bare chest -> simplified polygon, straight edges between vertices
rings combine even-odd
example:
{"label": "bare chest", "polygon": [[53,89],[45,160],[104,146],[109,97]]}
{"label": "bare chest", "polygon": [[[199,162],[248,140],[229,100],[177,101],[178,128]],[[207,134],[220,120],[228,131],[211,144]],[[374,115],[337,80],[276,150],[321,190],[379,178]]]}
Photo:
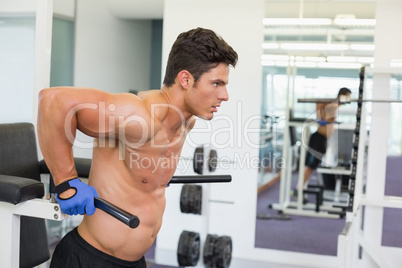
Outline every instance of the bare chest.
{"label": "bare chest", "polygon": [[138,148],[125,147],[125,162],[131,175],[144,184],[151,184],[154,186],[162,186],[168,183],[175,172],[177,167],[182,149],[185,139],[185,134],[178,132],[169,132],[162,129],[155,136],[142,146]]}

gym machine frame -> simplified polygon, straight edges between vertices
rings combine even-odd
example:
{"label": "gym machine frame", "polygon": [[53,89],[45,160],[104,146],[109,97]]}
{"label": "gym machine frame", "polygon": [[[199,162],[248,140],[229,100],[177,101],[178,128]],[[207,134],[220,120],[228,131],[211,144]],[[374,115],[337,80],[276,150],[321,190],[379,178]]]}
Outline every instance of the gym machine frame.
{"label": "gym machine frame", "polygon": [[3,267],[16,268],[20,267],[19,263],[20,241],[20,224],[21,216],[27,216],[59,221],[66,219],[68,216],[61,212],[59,205],[48,200],[40,198],[35,198],[14,205],[14,204],[4,202],[0,202],[0,228],[2,231],[2,240],[1,244],[6,246],[2,246],[0,252],[0,257]]}
{"label": "gym machine frame", "polygon": [[[346,216],[347,220],[344,229],[338,237],[338,268],[367,267],[364,260],[371,259],[370,264],[383,268],[394,267],[396,262],[402,258],[398,257],[389,259],[392,256],[400,256],[400,250],[391,250],[391,247],[383,251],[384,246],[376,244],[369,240],[365,234],[366,230],[361,228],[363,220],[363,215],[368,214],[367,209],[372,208],[380,209],[387,208],[402,209],[402,198],[395,196],[388,196],[383,193],[382,198],[374,199],[363,193],[364,173],[363,165],[364,159],[364,145],[366,141],[365,118],[365,108],[362,102],[358,102],[358,119],[363,118],[360,123],[356,127],[355,136],[357,136],[354,146],[354,152],[352,156],[355,166],[355,170],[351,175],[351,179],[349,185],[349,192],[353,200],[349,204],[348,211]],[[365,74],[365,68],[362,67],[360,74],[359,98],[363,100],[363,94]],[[399,103],[402,101],[388,101],[378,100],[378,102],[389,103]],[[370,154],[378,154],[370,149],[367,157],[370,161]],[[373,183],[372,178],[367,178],[367,184]],[[388,74],[394,73],[394,69],[384,72]],[[363,214],[363,207],[366,207],[366,212]],[[371,226],[369,231],[373,231],[373,226]],[[373,68],[373,73],[378,72]],[[398,74],[402,73],[399,70]],[[366,176],[369,177],[369,172]]]}
{"label": "gym machine frame", "polygon": [[[68,215],[61,212],[59,204],[52,201],[52,198],[48,199],[42,198],[33,198],[28,200],[24,200],[16,204],[0,201],[0,228],[2,230],[2,246],[0,252],[0,259],[3,267],[16,268],[20,267],[19,263],[20,243],[20,224],[21,216],[27,216],[51,220],[60,221],[68,218]],[[95,206],[122,222],[131,228],[136,228],[140,223],[138,217],[127,212],[100,198],[95,198]],[[170,183],[207,183],[230,182],[232,178],[230,175],[196,175],[194,176],[173,176]],[[43,182],[40,186],[44,187]]]}
{"label": "gym machine frame", "polygon": [[[296,215],[307,216],[330,218],[338,218],[343,217],[343,208],[333,207],[333,202],[324,202],[322,199],[322,189],[319,187],[310,186],[306,189],[303,189],[304,172],[306,152],[306,148],[303,141],[300,148],[298,182],[298,193],[296,202],[290,200],[290,196],[292,177],[292,172],[291,165],[293,156],[292,153],[292,149],[290,145],[290,127],[302,127],[302,141],[307,140],[310,134],[309,131],[309,126],[317,121],[313,120],[291,120],[289,108],[288,107],[284,134],[283,155],[285,166],[284,164],[281,171],[280,188],[279,203],[270,204],[270,207],[277,210],[281,213]],[[303,204],[304,193],[314,194],[316,199],[316,204],[311,203]]]}

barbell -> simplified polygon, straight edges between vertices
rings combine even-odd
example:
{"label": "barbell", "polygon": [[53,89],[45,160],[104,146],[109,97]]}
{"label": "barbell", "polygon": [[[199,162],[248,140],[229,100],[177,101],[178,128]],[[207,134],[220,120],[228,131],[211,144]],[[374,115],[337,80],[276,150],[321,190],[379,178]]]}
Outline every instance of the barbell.
{"label": "barbell", "polygon": [[[137,216],[130,213],[101,198],[97,197],[94,200],[95,207],[102,210],[111,216],[115,218],[125,224],[131,228],[135,228],[139,226],[141,220]],[[170,184],[193,183],[224,183],[231,182],[232,178],[231,175],[205,175],[201,176],[197,175],[184,175],[180,176],[173,176],[169,183]]]}
{"label": "barbell", "polygon": [[363,99],[361,100],[357,99],[339,98],[341,99],[325,98],[299,98],[297,101],[300,103],[331,103],[348,104],[352,102],[365,102],[384,103],[402,103],[402,100],[379,99]]}

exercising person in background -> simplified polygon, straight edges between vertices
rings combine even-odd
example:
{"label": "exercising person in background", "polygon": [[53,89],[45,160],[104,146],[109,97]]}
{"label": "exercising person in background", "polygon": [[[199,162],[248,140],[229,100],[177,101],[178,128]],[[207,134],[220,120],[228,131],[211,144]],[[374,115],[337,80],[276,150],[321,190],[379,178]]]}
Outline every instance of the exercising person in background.
{"label": "exercising person in background", "polygon": [[[316,105],[317,121],[319,125],[317,131],[311,135],[308,144],[305,165],[303,186],[305,186],[309,179],[313,171],[318,167],[321,162],[323,156],[325,155],[327,147],[327,139],[333,134],[334,130],[334,125],[336,118],[338,107],[341,105],[340,102],[335,102],[331,103],[317,103]],[[337,97],[337,100],[340,100],[344,95],[346,99],[350,97],[351,92],[348,88],[344,87],[339,90]],[[298,191],[297,184],[292,193],[293,197],[297,197],[297,189]]]}
{"label": "exercising person in background", "polygon": [[[210,30],[198,28],[180,34],[173,45],[169,56],[162,88],[136,95],[128,93],[112,94],[95,89],[62,87],[45,89],[40,92],[39,100],[38,133],[41,151],[54,179],[57,200],[63,212],[71,215],[86,214],[78,227],[66,235],[58,244],[52,257],[51,267],[61,268],[96,267],[146,267],[144,255],[153,243],[160,229],[165,206],[165,190],[177,167],[179,157],[187,134],[195,124],[194,115],[210,121],[221,104],[229,98],[227,88],[230,66],[235,67],[238,57],[236,52],[220,37]],[[88,185],[77,179],[77,173],[74,165],[72,148],[77,130],[94,138],[92,163]],[[101,210],[95,210],[93,199],[98,196],[139,217],[140,224],[135,230],[126,226]]]}

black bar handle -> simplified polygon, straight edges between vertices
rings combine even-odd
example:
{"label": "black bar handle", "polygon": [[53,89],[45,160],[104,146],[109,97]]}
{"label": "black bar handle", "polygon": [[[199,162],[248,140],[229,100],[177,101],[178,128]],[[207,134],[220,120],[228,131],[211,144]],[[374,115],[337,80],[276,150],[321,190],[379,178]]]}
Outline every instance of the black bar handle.
{"label": "black bar handle", "polygon": [[101,198],[95,196],[94,201],[95,207],[102,210],[115,218],[120,221],[127,225],[131,228],[135,228],[139,226],[140,221],[138,217],[120,208]]}
{"label": "black bar handle", "polygon": [[173,176],[169,183],[220,183],[231,182],[232,180],[232,176],[230,175],[201,175],[203,176],[197,175],[184,175],[182,176]]}
{"label": "black bar handle", "polygon": [[[126,211],[99,197],[95,197],[94,200],[95,207],[102,210],[130,227],[131,228],[135,228],[139,226],[140,221],[138,217]],[[231,182],[232,178],[231,175],[201,175],[203,176],[195,175],[185,175],[181,176],[173,176],[169,183],[218,183]]]}

